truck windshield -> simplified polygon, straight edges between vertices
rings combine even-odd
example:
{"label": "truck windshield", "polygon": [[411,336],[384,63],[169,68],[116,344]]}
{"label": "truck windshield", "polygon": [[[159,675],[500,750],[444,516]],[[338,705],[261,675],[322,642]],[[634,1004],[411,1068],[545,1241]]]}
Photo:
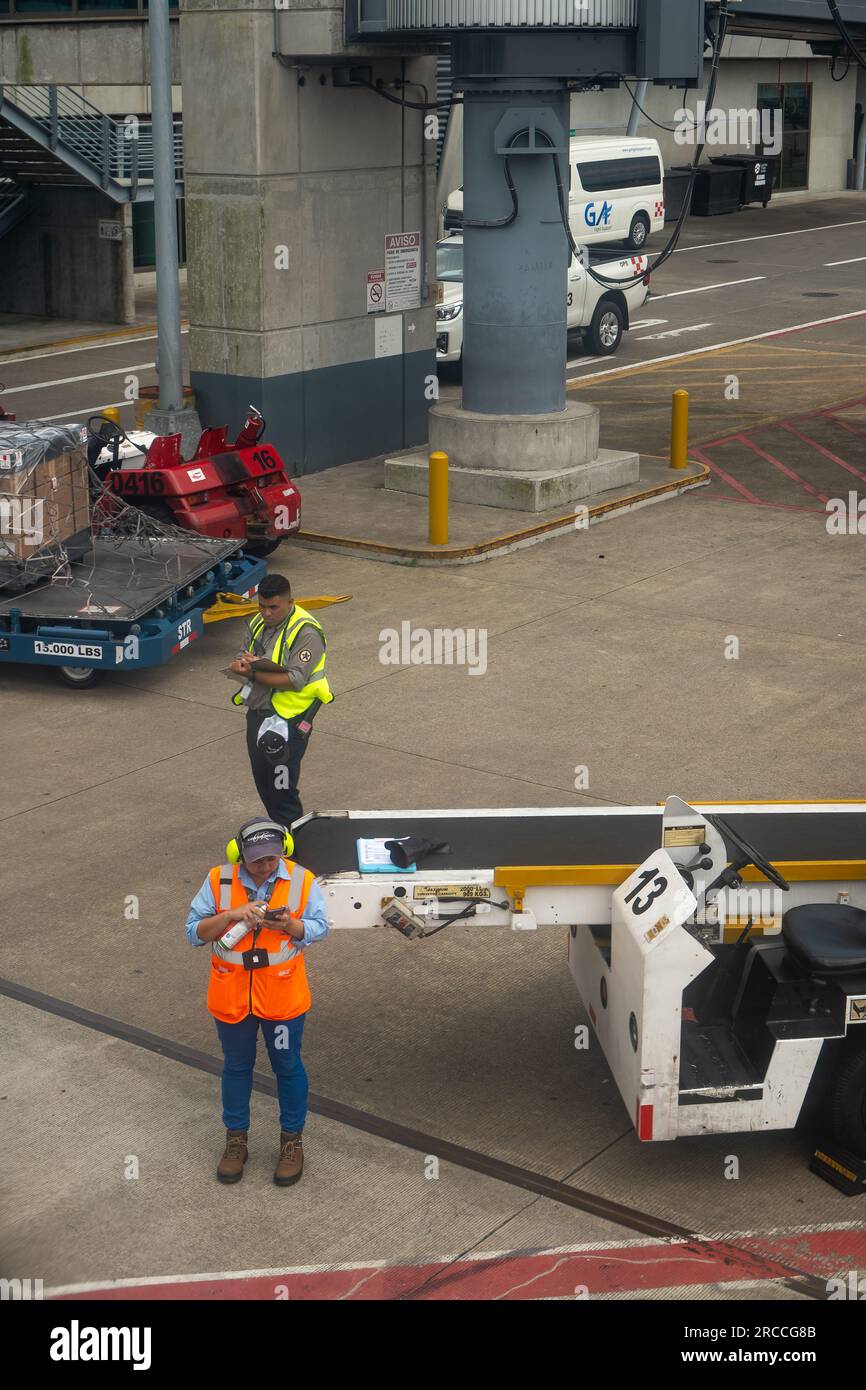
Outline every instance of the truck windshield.
{"label": "truck windshield", "polygon": [[446,282],[459,283],[463,282],[463,246],[461,242],[445,240],[437,243],[436,260],[436,276],[438,281]]}

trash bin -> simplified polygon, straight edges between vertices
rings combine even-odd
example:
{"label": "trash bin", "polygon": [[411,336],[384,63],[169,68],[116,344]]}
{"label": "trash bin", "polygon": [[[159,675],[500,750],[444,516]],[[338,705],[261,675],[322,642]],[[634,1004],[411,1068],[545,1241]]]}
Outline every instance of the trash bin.
{"label": "trash bin", "polygon": [[677,221],[682,213],[684,203],[688,193],[689,181],[691,174],[690,169],[684,166],[665,169],[664,180],[665,222]]}
{"label": "trash bin", "polygon": [[692,215],[711,216],[730,213],[740,208],[745,171],[738,165],[708,164],[698,166],[691,206]]}
{"label": "trash bin", "polygon": [[742,171],[741,204],[761,203],[765,208],[771,199],[778,172],[779,157],[755,154],[742,155],[725,155],[712,157],[711,163],[716,166],[739,167]]}

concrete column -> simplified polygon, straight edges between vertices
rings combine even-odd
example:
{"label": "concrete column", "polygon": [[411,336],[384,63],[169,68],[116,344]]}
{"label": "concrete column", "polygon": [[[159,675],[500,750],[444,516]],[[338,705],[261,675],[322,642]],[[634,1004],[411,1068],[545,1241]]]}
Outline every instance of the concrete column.
{"label": "concrete column", "polygon": [[[275,9],[233,0],[188,0],[181,17],[191,378],[203,424],[239,426],[250,401],[264,410],[268,433],[292,471],[304,473],[424,441],[435,363],[435,137],[423,141],[426,161],[422,169],[423,114],[396,106],[363,87],[335,87],[333,62],[275,57]],[[367,312],[367,272],[383,268],[386,233],[423,230],[427,297],[418,309],[392,315]],[[435,97],[435,60],[360,57],[376,78],[426,81],[431,102]],[[320,34],[293,35],[292,52],[309,54],[325,44]],[[404,92],[410,101],[424,98],[414,86]],[[219,119],[214,118],[215,92],[219,92]]]}
{"label": "concrete column", "polygon": [[476,224],[506,218],[514,207],[506,184],[504,155],[495,152],[516,135],[516,150],[524,143],[519,132],[535,123],[550,135],[562,152],[557,156],[567,205],[568,181],[569,100],[564,82],[537,79],[532,81],[459,79],[464,95],[464,317],[463,404],[467,411],[495,415],[543,414],[565,410],[566,338],[566,293],[569,252],[566,233],[561,220],[552,155],[514,153],[508,159],[518,201],[518,216],[509,226],[483,227]]}
{"label": "concrete column", "polygon": [[30,191],[30,214],[0,241],[0,308],[2,312],[71,319],[101,323],[133,323],[135,316],[131,206],[117,204],[100,192],[86,188],[59,188],[35,187]]}

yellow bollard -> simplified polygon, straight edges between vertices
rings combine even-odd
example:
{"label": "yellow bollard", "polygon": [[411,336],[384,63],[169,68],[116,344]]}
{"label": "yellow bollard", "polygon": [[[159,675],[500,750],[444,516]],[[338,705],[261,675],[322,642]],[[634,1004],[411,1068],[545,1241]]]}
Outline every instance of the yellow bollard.
{"label": "yellow bollard", "polygon": [[685,469],[688,465],[689,407],[689,392],[681,389],[673,392],[672,409],[671,455],[671,467],[680,470]]}
{"label": "yellow bollard", "polygon": [[444,545],[448,543],[448,456],[443,452],[434,452],[429,455],[429,524],[428,535],[429,543],[433,545]]}

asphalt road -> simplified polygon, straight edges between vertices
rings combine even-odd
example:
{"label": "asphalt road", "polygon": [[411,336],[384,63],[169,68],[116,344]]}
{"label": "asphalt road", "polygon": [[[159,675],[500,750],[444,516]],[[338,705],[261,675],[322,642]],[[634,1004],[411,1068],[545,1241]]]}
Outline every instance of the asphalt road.
{"label": "asphalt road", "polygon": [[[653,292],[615,358],[593,358],[575,347],[568,363],[568,381],[603,380],[605,374],[652,362],[681,361],[699,349],[741,342],[800,326],[852,322],[844,316],[866,315],[866,196],[850,194],[802,202],[777,201],[766,210],[756,206],[722,218],[690,218],[676,253],[653,278]],[[155,335],[146,332],[106,344],[86,343],[58,350],[43,347],[24,355],[0,356],[0,380],[5,384],[5,404],[21,418],[81,419],[109,405],[119,406],[124,425],[133,423],[133,389],[155,384]],[[671,226],[650,241],[650,252],[662,251],[671,231]],[[460,393],[453,379],[442,383],[442,398]],[[188,336],[183,337],[185,367]]]}

